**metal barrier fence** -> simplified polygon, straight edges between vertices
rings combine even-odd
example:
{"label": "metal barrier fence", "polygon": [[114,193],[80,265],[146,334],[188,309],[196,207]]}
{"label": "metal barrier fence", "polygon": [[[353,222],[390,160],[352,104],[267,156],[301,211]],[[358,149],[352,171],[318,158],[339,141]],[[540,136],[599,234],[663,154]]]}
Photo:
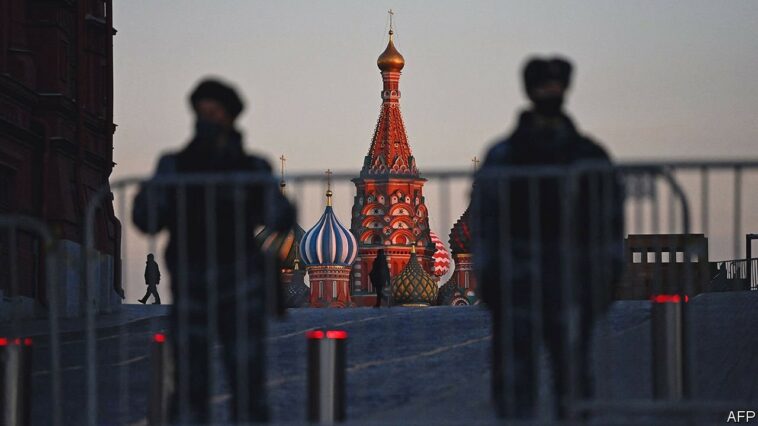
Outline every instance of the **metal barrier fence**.
{"label": "metal barrier fence", "polygon": [[[6,232],[5,248],[9,258],[9,296],[13,297],[19,294],[19,285],[17,273],[17,244],[19,232],[23,232],[39,240],[42,244],[41,256],[44,260],[45,291],[44,299],[38,294],[38,300],[42,301],[47,309],[48,329],[43,343],[29,336],[23,320],[16,317],[12,311],[8,322],[0,324],[0,371],[2,391],[0,395],[0,424],[13,425],[31,424],[33,403],[42,402],[46,410],[45,423],[55,425],[62,425],[62,408],[61,404],[48,403],[61,401],[61,347],[58,328],[59,292],[57,281],[58,260],[56,254],[56,248],[52,235],[46,225],[32,218],[15,215],[0,215],[0,229]],[[49,368],[46,380],[42,382],[32,379],[33,359]],[[42,346],[45,356],[37,355],[33,357],[32,350],[37,346]]]}
{"label": "metal barrier fence", "polygon": [[[84,358],[80,368],[63,369],[62,393],[54,393],[48,403],[34,407],[53,407],[52,419],[67,424],[128,424],[146,420],[152,334],[165,330],[176,351],[178,419],[187,421],[197,399],[206,400],[208,416],[216,422],[270,417],[278,423],[305,420],[305,331],[312,328],[373,325],[361,331],[383,341],[380,348],[359,342],[361,333],[349,330],[354,341],[347,351],[347,418],[382,424],[397,424],[390,414],[367,416],[374,406],[368,399],[412,391],[391,386],[390,378],[368,374],[373,366],[390,366],[421,381],[431,379],[423,370],[450,368],[435,363],[436,353],[448,353],[461,371],[472,372],[465,355],[455,358],[457,348],[487,346],[489,331],[473,336],[458,328],[462,342],[427,323],[426,315],[444,323],[448,310],[354,311],[358,314],[319,310],[290,311],[284,321],[267,327],[264,313],[281,314],[282,288],[277,257],[269,252],[262,259],[246,257],[250,238],[260,226],[276,227],[281,218],[273,208],[281,188],[272,178],[245,175],[204,175],[150,180],[124,179],[97,193],[87,211],[85,235],[88,254],[93,246],[97,205],[113,195],[117,215],[122,221],[122,278],[129,303],[144,291],[144,253],[155,253],[164,277],[159,288],[165,293],[170,284],[178,294],[193,294],[192,303],[164,293],[164,299],[176,303],[175,316],[146,325],[124,326],[113,336],[99,336],[94,267],[85,255],[85,322],[82,353],[70,354]],[[592,398],[572,386],[581,380],[569,380],[561,410],[574,417],[589,414],[661,415],[691,413],[690,421],[734,407],[700,391],[693,370],[702,362],[691,332],[709,322],[692,311],[698,287],[693,283],[703,254],[676,237],[699,231],[710,237],[710,244],[731,248],[735,259],[740,257],[743,227],[758,224],[753,214],[756,201],[743,187],[758,169],[758,162],[627,163],[614,170],[567,170],[554,168],[514,169],[502,175],[480,178],[495,190],[495,202],[473,211],[496,211],[495,218],[507,221],[515,195],[527,211],[566,211],[585,202],[599,207],[586,235],[577,235],[574,242],[559,237],[556,247],[545,245],[542,215],[528,215],[523,228],[535,231],[512,235],[501,225],[494,244],[501,250],[494,254],[504,290],[528,283],[527,297],[517,301],[509,291],[500,291],[496,322],[526,324],[529,336],[515,335],[505,327],[496,328],[494,344],[503,363],[498,408],[507,414],[516,410],[515,374],[513,361],[525,357],[515,352],[516,342],[528,342],[530,353],[538,359],[526,368],[542,383],[534,396],[541,421],[552,421],[557,411],[550,402],[550,374],[543,353],[559,357],[558,368],[575,377],[583,350],[603,355],[593,366],[604,373]],[[557,337],[542,331],[555,317],[541,309],[577,299],[570,285],[558,285],[563,294],[559,301],[540,302],[555,283],[544,282],[543,275],[567,282],[574,280],[572,258],[585,249],[588,261],[579,264],[596,284],[612,274],[603,243],[614,228],[606,209],[613,204],[613,192],[602,183],[617,172],[623,179],[624,236],[641,236],[627,240],[623,263],[638,268],[639,276],[622,275],[621,280],[652,295],[654,308],[646,301],[616,302],[593,329],[592,349],[581,348],[591,340],[578,305],[555,309],[564,320],[554,328],[566,333]],[[424,200],[431,227],[443,237],[468,206],[472,179],[470,172],[425,172]],[[326,204],[324,194],[327,178],[317,174],[290,175],[285,194],[299,206],[299,222],[306,230],[316,223]],[[332,174],[334,207],[338,219],[349,229],[354,212],[350,208],[357,200],[351,174]],[[733,187],[729,230],[722,219],[724,191],[712,191],[715,179],[722,183],[725,172]],[[132,199],[143,191],[142,229],[164,233],[138,234],[132,228]],[[626,350],[630,334],[650,353],[638,360],[630,360]],[[467,315],[485,330],[490,322],[474,308],[448,315]],[[163,262],[167,228],[174,232],[170,266]],[[60,362],[58,333],[51,330],[51,362]],[[437,407],[415,407],[420,424],[436,412]],[[51,367],[52,390],[61,385],[60,365]],[[653,315],[649,335],[639,331],[647,315]],[[571,228],[563,215],[549,231]],[[595,313],[611,294],[589,301]],[[372,383],[356,387],[356,380],[379,380],[383,386]],[[539,194],[543,189],[560,201],[554,203]],[[214,364],[224,358],[230,375]],[[248,265],[266,265],[262,276]],[[558,253],[545,265],[543,252]],[[644,372],[631,382],[629,371]],[[507,246],[526,236],[526,244]],[[57,327],[57,315],[51,315],[51,327]],[[648,246],[632,249],[634,241]],[[210,391],[198,393],[198,383]],[[586,178],[594,172],[607,177]],[[45,412],[36,421],[47,423]],[[71,387],[83,384],[84,393]],[[190,371],[208,373],[189,377]],[[552,178],[559,186],[545,185]]]}
{"label": "metal barrier fence", "polygon": [[715,262],[711,265],[715,266],[711,272],[711,288],[715,291],[725,291],[758,290],[758,258],[745,259]]}

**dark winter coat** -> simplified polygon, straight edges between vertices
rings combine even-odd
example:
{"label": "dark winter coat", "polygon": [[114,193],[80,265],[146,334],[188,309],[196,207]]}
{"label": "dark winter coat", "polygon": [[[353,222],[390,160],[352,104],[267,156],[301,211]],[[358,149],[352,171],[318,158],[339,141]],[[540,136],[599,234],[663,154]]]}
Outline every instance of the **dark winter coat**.
{"label": "dark winter coat", "polygon": [[149,260],[146,262],[146,266],[144,275],[145,281],[147,285],[155,285],[159,284],[161,275],[159,269],[157,262],[153,260]]}
{"label": "dark winter coat", "polygon": [[[475,268],[478,274],[479,289],[482,300],[493,308],[500,306],[501,288],[505,282],[505,258],[510,255],[511,264],[508,273],[512,281],[523,283],[533,280],[534,264],[539,273],[548,307],[560,305],[564,262],[569,262],[574,280],[572,291],[576,301],[587,304],[593,299],[606,306],[612,293],[612,283],[618,278],[623,258],[623,195],[620,183],[611,161],[604,149],[590,139],[579,134],[569,116],[561,115],[557,127],[536,126],[537,117],[532,112],[523,112],[512,135],[492,147],[476,177],[472,194]],[[553,174],[530,180],[522,176],[504,178],[502,173],[515,170],[526,171],[522,166],[550,166]],[[529,298],[527,286],[511,295],[518,303]],[[578,177],[575,181],[568,177],[572,168]],[[589,286],[589,276],[598,278]],[[589,168],[583,172],[576,171],[582,167]],[[508,245],[511,249],[510,254],[504,251]],[[511,225],[505,228],[506,219]]]}
{"label": "dark winter coat", "polygon": [[372,284],[375,288],[380,289],[386,286],[390,279],[389,267],[387,261],[386,256],[382,255],[378,255],[373,264],[372,268],[369,274]]}

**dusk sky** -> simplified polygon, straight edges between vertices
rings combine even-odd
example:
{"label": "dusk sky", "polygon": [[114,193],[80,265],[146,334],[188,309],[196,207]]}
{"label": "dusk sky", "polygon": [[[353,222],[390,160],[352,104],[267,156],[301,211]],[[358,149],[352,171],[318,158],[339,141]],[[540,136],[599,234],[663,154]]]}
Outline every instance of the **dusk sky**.
{"label": "dusk sky", "polygon": [[[520,73],[528,55],[560,53],[571,59],[576,69],[567,108],[582,131],[601,142],[616,159],[725,158],[758,157],[758,84],[754,83],[758,60],[758,1],[474,1],[221,1],[162,1],[132,0],[114,3],[115,47],[115,161],[114,178],[153,172],[159,152],[178,148],[189,139],[193,123],[187,100],[188,91],[204,76],[220,76],[236,84],[245,97],[247,107],[238,121],[249,150],[268,156],[278,172],[277,156],[286,154],[288,171],[358,171],[369,147],[380,106],[381,77],[375,61],[387,44],[387,9],[395,10],[396,45],[407,61],[400,82],[403,112],[409,139],[420,170],[470,168],[472,156],[482,157],[491,143],[511,129],[517,112],[525,106]],[[314,194],[315,209],[301,225],[308,228],[320,210],[319,194]],[[346,217],[351,199],[346,199],[341,210]],[[452,221],[460,214],[453,205]]]}
{"label": "dusk sky", "polygon": [[758,156],[758,85],[754,82],[758,61],[758,1],[531,1],[527,2],[379,1],[156,1],[134,0],[114,4],[115,46],[115,141],[116,177],[152,171],[158,152],[178,147],[189,138],[192,122],[185,97],[200,77],[217,74],[237,84],[248,104],[240,120],[248,148],[275,158],[284,152],[291,170],[358,170],[366,153],[379,111],[381,80],[375,61],[387,43],[387,9],[395,9],[396,45],[407,61],[401,81],[403,111],[411,145],[421,169],[470,167],[469,158],[482,155],[493,140],[511,128],[515,114],[525,104],[519,75],[525,58],[532,54],[560,53],[574,60],[575,76],[568,108],[583,130],[603,143],[616,158],[725,157]]}

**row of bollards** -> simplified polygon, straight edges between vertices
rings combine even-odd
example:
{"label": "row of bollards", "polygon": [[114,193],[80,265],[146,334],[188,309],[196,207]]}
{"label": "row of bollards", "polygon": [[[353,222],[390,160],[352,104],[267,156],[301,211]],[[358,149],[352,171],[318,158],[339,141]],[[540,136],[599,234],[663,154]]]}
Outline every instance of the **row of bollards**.
{"label": "row of bollards", "polygon": [[[317,329],[306,332],[308,358],[307,375],[307,418],[310,422],[328,424],[344,421],[346,417],[346,350],[347,332],[340,330],[329,330]],[[677,400],[686,397],[684,359],[683,305],[688,302],[688,296],[659,294],[651,297],[652,305],[651,317],[653,354],[653,382],[654,397],[658,399]],[[12,426],[30,424],[32,338],[10,338],[0,337],[0,411],[2,420],[0,424]],[[173,391],[173,370],[171,348],[164,333],[156,333],[153,337],[151,352],[152,370],[148,414],[148,423],[152,425],[163,425],[168,423],[168,412],[170,396]]]}
{"label": "row of bollards", "polygon": [[[345,421],[346,415],[346,384],[346,350],[347,332],[342,330],[319,330],[310,330],[306,333],[308,357],[308,382],[307,389],[308,395],[307,418],[310,422],[328,424]],[[152,368],[148,414],[148,425],[168,425],[168,408],[170,396],[173,391],[173,370],[171,348],[164,333],[158,333],[153,336],[151,359]]]}
{"label": "row of bollards", "polygon": [[[347,332],[340,330],[329,330],[317,329],[306,332],[308,358],[307,375],[307,418],[310,422],[328,424],[344,421],[346,417],[346,350]],[[653,379],[654,396],[658,399],[678,400],[685,396],[682,305],[688,302],[687,295],[657,295],[652,297]],[[32,338],[10,338],[0,337],[0,411],[2,420],[0,424],[12,426],[30,424]],[[173,391],[173,370],[171,348],[164,333],[156,333],[152,338],[151,358],[152,370],[148,414],[148,425],[168,425],[168,412],[170,396]]]}
{"label": "row of bollards", "polygon": [[0,412],[2,416],[0,424],[10,426],[31,424],[31,382],[32,338],[10,338],[0,337],[0,387]]}

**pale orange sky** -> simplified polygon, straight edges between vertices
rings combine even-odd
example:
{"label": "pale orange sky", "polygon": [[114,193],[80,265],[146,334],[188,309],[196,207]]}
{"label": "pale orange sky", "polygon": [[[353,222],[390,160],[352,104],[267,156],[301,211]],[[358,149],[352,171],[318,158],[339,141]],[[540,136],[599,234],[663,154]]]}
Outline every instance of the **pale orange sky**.
{"label": "pale orange sky", "polygon": [[[754,82],[758,61],[758,1],[475,1],[275,1],[163,1],[131,0],[114,3],[115,46],[115,162],[113,178],[151,173],[160,152],[177,148],[188,140],[192,126],[186,95],[201,77],[215,74],[236,83],[248,105],[240,120],[248,149],[274,159],[284,152],[289,171],[358,171],[367,152],[379,111],[381,80],[375,61],[387,43],[387,8],[395,9],[396,45],[407,61],[401,80],[401,102],[410,143],[420,169],[469,168],[471,156],[482,157],[490,144],[511,129],[516,112],[525,105],[520,78],[522,64],[529,54],[560,53],[574,60],[575,74],[568,109],[582,130],[604,144],[617,159],[663,158],[758,158],[758,85]],[[321,189],[310,194],[300,224],[307,229],[321,212]],[[463,182],[452,202],[449,221],[433,229],[445,237],[451,223],[460,213],[466,186]],[[344,185],[344,199],[334,198],[342,222],[349,223],[350,186]],[[758,225],[758,218],[748,213],[746,226]],[[431,205],[438,190],[430,188],[426,195]]]}

